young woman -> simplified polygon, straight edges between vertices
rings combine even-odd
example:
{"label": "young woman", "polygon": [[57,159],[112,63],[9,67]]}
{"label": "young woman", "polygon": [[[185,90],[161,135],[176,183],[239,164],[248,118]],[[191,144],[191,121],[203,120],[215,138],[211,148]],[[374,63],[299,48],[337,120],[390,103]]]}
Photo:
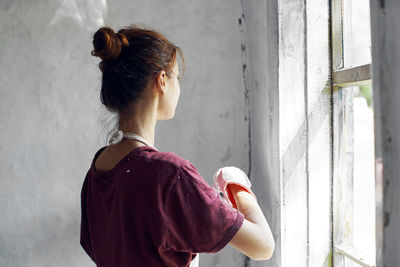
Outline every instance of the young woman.
{"label": "young woman", "polygon": [[91,166],[83,183],[81,195],[81,245],[98,267],[153,266],[188,266],[199,252],[215,253],[225,247],[228,243],[253,259],[260,260],[271,258],[274,248],[274,241],[268,224],[254,196],[239,185],[230,184],[227,188],[235,203],[235,208],[224,201],[214,188],[210,187],[190,162],[172,153],[159,152],[154,146],[155,127],[158,120],[167,120],[173,118],[180,94],[179,76],[180,72],[177,60],[178,52],[184,62],[181,50],[158,32],[132,25],[115,33],[111,28],[102,27],[94,34],[92,55],[102,58],[99,66],[102,73],[101,101],[108,109],[119,114],[118,131],[111,139],[109,145],[100,149],[95,155]]}

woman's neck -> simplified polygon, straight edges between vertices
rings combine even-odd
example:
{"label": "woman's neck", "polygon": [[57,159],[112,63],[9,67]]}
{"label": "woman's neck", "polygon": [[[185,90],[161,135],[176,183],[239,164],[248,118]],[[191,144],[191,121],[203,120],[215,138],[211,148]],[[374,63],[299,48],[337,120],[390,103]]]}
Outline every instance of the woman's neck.
{"label": "woman's neck", "polygon": [[157,109],[155,103],[153,105],[149,105],[149,103],[144,103],[144,101],[139,101],[129,112],[125,113],[121,113],[119,116],[119,129],[125,132],[134,133],[139,135],[146,139],[150,144],[154,146],[155,134],[155,129],[157,121]]}

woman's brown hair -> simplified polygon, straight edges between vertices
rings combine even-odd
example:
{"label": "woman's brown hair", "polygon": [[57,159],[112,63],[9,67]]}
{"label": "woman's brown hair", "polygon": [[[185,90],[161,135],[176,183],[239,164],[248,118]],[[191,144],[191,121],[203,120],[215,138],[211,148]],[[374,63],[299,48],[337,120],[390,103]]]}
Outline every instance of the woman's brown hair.
{"label": "woman's brown hair", "polygon": [[101,101],[109,110],[116,112],[123,112],[129,108],[129,106],[137,100],[146,87],[150,79],[161,70],[166,71],[167,75],[171,78],[171,70],[176,59],[177,52],[179,53],[184,65],[184,59],[181,49],[170,42],[163,35],[153,30],[133,25],[124,28],[120,29],[117,33],[112,29],[108,27],[102,27],[93,35],[93,42],[94,50],[90,53],[94,56],[100,57],[103,60],[99,63],[99,67],[102,72]]}

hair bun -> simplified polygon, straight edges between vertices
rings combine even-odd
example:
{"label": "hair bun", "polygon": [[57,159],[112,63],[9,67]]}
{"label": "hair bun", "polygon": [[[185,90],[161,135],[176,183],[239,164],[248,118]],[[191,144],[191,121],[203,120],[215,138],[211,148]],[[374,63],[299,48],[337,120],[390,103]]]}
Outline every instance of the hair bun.
{"label": "hair bun", "polygon": [[90,53],[94,56],[100,57],[104,61],[110,60],[114,59],[118,57],[123,47],[129,46],[129,42],[125,35],[119,32],[115,34],[114,30],[108,27],[102,27],[94,34],[93,38],[93,42],[94,50]]}

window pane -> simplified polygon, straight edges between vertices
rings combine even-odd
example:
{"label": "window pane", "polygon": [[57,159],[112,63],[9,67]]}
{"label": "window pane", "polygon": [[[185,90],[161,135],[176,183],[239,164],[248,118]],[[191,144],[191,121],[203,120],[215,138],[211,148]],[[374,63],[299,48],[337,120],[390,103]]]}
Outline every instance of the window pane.
{"label": "window pane", "polygon": [[345,68],[371,63],[371,50],[370,17],[369,0],[343,0],[343,23],[344,63]]}
{"label": "window pane", "polygon": [[[353,181],[354,159],[354,129],[353,87],[341,88],[334,90],[333,97],[333,147],[333,212],[334,242],[335,246],[341,244],[352,246],[353,242]],[[335,253],[334,258],[335,267],[344,267],[345,259],[342,255]]]}
{"label": "window pane", "polygon": [[343,267],[362,267],[364,266],[360,265],[357,263],[348,258],[345,257],[345,263]]}
{"label": "window pane", "polygon": [[[375,182],[374,159],[374,135],[372,102],[371,85],[357,86],[337,89],[334,94],[334,158],[335,162],[334,181],[334,228],[335,244],[341,244],[354,248],[357,253],[345,250],[352,255],[362,258],[370,263],[375,263]],[[335,255],[335,266],[340,267],[359,266],[354,264],[345,257],[340,255]]]}
{"label": "window pane", "polygon": [[353,105],[354,109],[354,162],[353,185],[354,194],[353,201],[353,246],[367,255],[369,260],[375,262],[375,182],[374,159],[374,137],[373,112],[371,102],[371,85],[354,87],[354,101]]}

